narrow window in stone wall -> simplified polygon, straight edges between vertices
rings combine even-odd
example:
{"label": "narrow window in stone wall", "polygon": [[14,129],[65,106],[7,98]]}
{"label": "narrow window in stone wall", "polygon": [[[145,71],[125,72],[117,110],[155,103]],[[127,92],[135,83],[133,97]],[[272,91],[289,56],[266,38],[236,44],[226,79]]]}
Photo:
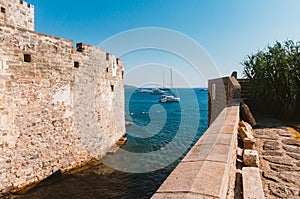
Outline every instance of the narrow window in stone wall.
{"label": "narrow window in stone wall", "polygon": [[106,53],[106,59],[108,62],[109,58],[109,53]]}
{"label": "narrow window in stone wall", "polygon": [[114,85],[111,85],[111,91],[114,92]]}
{"label": "narrow window in stone wall", "polygon": [[24,54],[24,62],[31,62],[31,55],[29,54]]}
{"label": "narrow window in stone wall", "polygon": [[23,4],[23,0],[20,0],[20,4]]}
{"label": "narrow window in stone wall", "polygon": [[216,98],[216,84],[214,84],[216,83],[212,84],[212,100],[215,100]]}
{"label": "narrow window in stone wall", "polygon": [[108,66],[106,69],[106,73],[110,72],[109,71]]}
{"label": "narrow window in stone wall", "polygon": [[1,11],[2,13],[6,13],[6,9],[3,7],[1,7]]}
{"label": "narrow window in stone wall", "polygon": [[79,62],[74,62],[74,68],[79,68]]}
{"label": "narrow window in stone wall", "polygon": [[114,78],[117,74],[117,70],[116,61],[114,58],[112,61],[112,75]]}
{"label": "narrow window in stone wall", "polygon": [[30,4],[28,3],[27,2],[27,7],[30,8]]}
{"label": "narrow window in stone wall", "polygon": [[122,79],[124,79],[124,71],[122,71]]}

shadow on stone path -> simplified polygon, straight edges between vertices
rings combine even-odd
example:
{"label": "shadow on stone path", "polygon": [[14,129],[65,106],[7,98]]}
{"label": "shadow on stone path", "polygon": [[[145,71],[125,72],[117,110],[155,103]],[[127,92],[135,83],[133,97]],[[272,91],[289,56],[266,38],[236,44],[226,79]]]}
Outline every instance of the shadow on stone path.
{"label": "shadow on stone path", "polygon": [[[275,198],[279,198],[300,199],[300,143],[299,124],[289,124],[286,122],[282,122],[276,119],[261,116],[257,117],[258,125],[253,131],[253,133],[256,139],[256,145],[260,158],[260,169],[262,173],[262,180],[264,189],[265,197],[270,199]],[[298,128],[298,132],[294,130]],[[297,132],[299,137],[297,138]]]}

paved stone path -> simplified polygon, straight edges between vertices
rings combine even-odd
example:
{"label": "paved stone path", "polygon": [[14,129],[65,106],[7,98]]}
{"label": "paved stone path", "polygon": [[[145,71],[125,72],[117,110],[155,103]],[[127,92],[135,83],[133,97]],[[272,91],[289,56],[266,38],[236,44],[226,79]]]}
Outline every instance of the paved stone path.
{"label": "paved stone path", "polygon": [[300,134],[295,129],[299,131],[300,127],[296,125],[296,128],[290,128],[290,126],[273,119],[262,119],[258,121],[258,127],[253,130],[254,135],[257,140],[256,145],[259,152],[260,160],[260,169],[262,173],[262,180],[266,198],[277,198],[300,199]]}

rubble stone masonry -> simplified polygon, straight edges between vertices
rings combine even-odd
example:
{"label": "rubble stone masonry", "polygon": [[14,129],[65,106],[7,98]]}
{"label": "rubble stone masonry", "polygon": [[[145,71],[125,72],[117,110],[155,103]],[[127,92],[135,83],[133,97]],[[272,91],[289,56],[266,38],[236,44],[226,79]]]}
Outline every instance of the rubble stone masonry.
{"label": "rubble stone masonry", "polygon": [[6,25],[12,25],[17,27],[26,29],[34,31],[34,6],[21,0],[0,0],[0,8],[1,6],[0,15],[0,23]]}
{"label": "rubble stone masonry", "polygon": [[34,32],[33,17],[33,6],[22,1],[10,0],[0,0],[0,6],[6,10],[0,13],[0,196],[14,189],[22,187],[44,179],[59,170],[65,171],[83,164],[93,158],[99,158],[125,134],[124,103],[124,86],[123,79],[124,69],[120,60],[99,48],[81,43],[74,50],[74,42],[72,41]]}

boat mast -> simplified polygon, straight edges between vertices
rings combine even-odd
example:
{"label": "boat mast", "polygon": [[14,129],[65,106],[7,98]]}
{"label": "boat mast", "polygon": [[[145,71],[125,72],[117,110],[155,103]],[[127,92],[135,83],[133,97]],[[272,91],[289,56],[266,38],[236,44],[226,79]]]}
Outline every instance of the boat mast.
{"label": "boat mast", "polygon": [[171,88],[173,88],[173,81],[172,68],[170,68],[170,72],[171,82]]}
{"label": "boat mast", "polygon": [[165,84],[165,73],[163,71],[163,89],[166,87],[164,86]]}
{"label": "boat mast", "polygon": [[[170,68],[171,80],[171,87],[173,90],[173,77],[172,68]],[[176,89],[177,96],[179,96],[178,90]]]}

